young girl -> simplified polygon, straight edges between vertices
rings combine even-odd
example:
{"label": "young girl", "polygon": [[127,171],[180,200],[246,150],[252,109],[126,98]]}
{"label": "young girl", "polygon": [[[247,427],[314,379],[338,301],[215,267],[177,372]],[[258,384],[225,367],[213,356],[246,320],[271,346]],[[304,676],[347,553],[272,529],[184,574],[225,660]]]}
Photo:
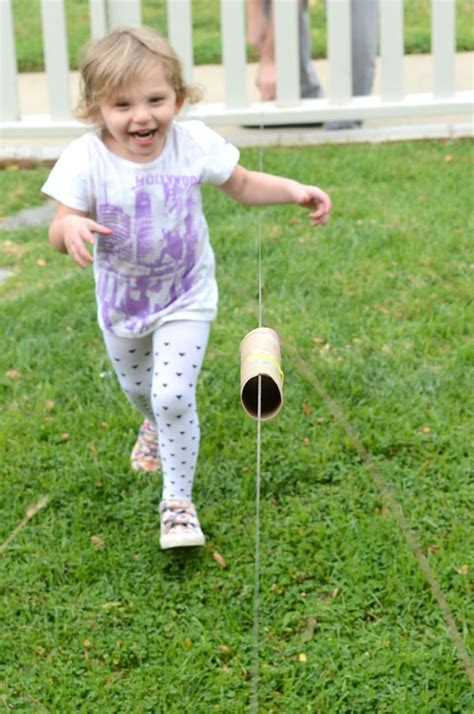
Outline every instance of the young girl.
{"label": "young girl", "polygon": [[[316,186],[304,185],[289,179],[249,171],[238,164],[239,151],[199,121],[174,121],[185,100],[197,100],[196,89],[185,84],[178,58],[166,40],[150,28],[119,28],[88,47],[82,63],[80,116],[93,122],[97,128],[72,142],[55,165],[42,190],[59,202],[49,233],[51,244],[83,268],[93,262],[99,323],[108,353],[121,387],[132,404],[145,418],[131,455],[131,468],[163,472],[163,493],[160,508],[162,548],[203,545],[204,538],[191,497],[200,434],[196,403],[196,385],[218,303],[213,256],[202,206],[200,184],[213,183],[233,199],[247,205],[294,203],[310,209],[309,218],[314,226],[326,223],[331,205],[328,195]],[[87,248],[93,244],[93,258]]]}

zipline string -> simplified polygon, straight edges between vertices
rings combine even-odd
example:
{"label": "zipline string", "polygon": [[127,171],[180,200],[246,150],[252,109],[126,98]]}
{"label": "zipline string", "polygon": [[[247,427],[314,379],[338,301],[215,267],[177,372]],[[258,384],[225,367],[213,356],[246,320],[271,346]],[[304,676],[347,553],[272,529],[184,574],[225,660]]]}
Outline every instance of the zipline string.
{"label": "zipline string", "polygon": [[259,631],[260,609],[260,501],[261,479],[261,386],[262,378],[259,374],[258,379],[257,402],[257,450],[256,473],[256,493],[255,516],[255,549],[254,582],[253,617],[253,645],[252,668],[252,712],[258,714],[259,704],[258,694],[259,676]]}
{"label": "zipline string", "polygon": [[[253,610],[253,642],[252,665],[252,697],[251,708],[253,713],[258,714],[259,706],[259,647],[260,643],[259,636],[260,610],[260,506],[261,484],[261,440],[262,394],[262,377],[259,373],[257,380],[257,429],[256,462],[255,523],[254,585]],[[259,212],[257,227],[258,292],[258,319],[259,329],[263,326],[262,252],[262,213]],[[261,110],[259,134],[259,151],[258,170],[263,173],[263,132],[264,128],[263,113],[263,102],[261,102]]]}
{"label": "zipline string", "polygon": [[[241,359],[241,399],[244,410],[257,421],[255,512],[255,558],[253,612],[252,657],[252,687],[251,710],[258,714],[259,704],[258,694],[259,682],[259,648],[260,594],[260,514],[262,421],[271,419],[278,413],[282,405],[284,376],[280,364],[280,339],[275,330],[263,326],[263,285],[262,252],[262,211],[259,211],[256,227],[257,244],[258,278],[258,328],[253,330],[245,336],[240,345]],[[264,121],[263,102],[261,102],[260,119],[258,171],[263,173],[263,139]]]}

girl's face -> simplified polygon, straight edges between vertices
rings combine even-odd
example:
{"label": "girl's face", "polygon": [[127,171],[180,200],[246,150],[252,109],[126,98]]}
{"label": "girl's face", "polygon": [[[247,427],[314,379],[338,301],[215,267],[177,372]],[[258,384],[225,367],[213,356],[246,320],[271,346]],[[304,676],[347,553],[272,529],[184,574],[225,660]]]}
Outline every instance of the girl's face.
{"label": "girl's face", "polygon": [[95,121],[103,126],[103,139],[110,150],[128,160],[136,162],[148,162],[158,157],[164,148],[167,132],[174,117],[182,106],[184,97],[180,97],[166,79],[161,62],[157,61],[149,71],[131,84],[124,87],[100,105]]}

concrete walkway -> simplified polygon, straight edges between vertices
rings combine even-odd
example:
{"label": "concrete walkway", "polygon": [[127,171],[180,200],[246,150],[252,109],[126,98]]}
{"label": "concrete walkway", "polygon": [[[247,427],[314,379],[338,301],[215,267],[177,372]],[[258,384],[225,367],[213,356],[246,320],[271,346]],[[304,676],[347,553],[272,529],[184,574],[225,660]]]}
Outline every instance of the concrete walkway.
{"label": "concrete walkway", "polygon": [[52,220],[56,210],[56,201],[52,200],[47,200],[40,206],[25,208],[18,211],[15,215],[4,217],[0,217],[0,230],[9,230],[21,227],[39,227],[49,225]]}
{"label": "concrete walkway", "polygon": [[[362,129],[330,132],[315,128],[264,128],[264,139],[259,129],[245,129],[239,126],[225,125],[214,128],[239,147],[260,144],[308,144],[380,141],[423,138],[447,138],[473,135],[473,116],[462,114],[441,115],[433,113],[433,116],[374,119],[366,120]],[[33,138],[24,139],[0,138],[0,159],[55,159],[71,138],[59,136],[55,139]],[[45,73],[21,73],[18,80],[20,110],[22,115],[47,114],[47,103],[48,91]],[[432,91],[432,55],[409,55],[404,57],[404,87],[407,94],[427,92]],[[201,65],[194,68],[194,81],[205,88],[205,101],[220,102],[224,99],[223,67],[219,65]],[[474,90],[474,51],[456,54],[456,91]],[[255,85],[256,64],[248,64],[247,69],[247,88],[250,101],[259,101]],[[329,85],[329,69],[327,60],[318,60],[315,64],[324,87]],[[72,72],[70,76],[71,96],[75,105],[78,94],[78,72]],[[380,61],[378,59],[373,95],[379,94],[380,74]]]}

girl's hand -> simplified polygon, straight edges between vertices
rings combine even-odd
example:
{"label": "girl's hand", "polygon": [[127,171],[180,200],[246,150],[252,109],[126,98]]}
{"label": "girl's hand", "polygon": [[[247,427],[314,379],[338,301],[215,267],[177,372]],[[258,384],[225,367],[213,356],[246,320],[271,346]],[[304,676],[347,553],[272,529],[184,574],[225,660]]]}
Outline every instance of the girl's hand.
{"label": "girl's hand", "polygon": [[56,249],[68,254],[74,262],[82,268],[93,262],[93,258],[86,246],[87,243],[93,245],[95,241],[94,232],[107,236],[111,234],[112,230],[96,222],[83,213],[59,204],[56,215],[50,228],[49,235],[52,243]]}
{"label": "girl's hand", "polygon": [[326,224],[328,220],[332,204],[329,195],[317,186],[301,186],[302,191],[297,200],[297,203],[304,208],[314,208],[315,210],[309,214],[313,227]]}
{"label": "girl's hand", "polygon": [[62,218],[63,230],[63,238],[65,249],[74,262],[76,262],[80,267],[85,268],[89,264],[93,262],[93,257],[87,249],[85,243],[92,245],[96,242],[93,233],[94,231],[103,235],[109,235],[113,232],[108,228],[100,224],[89,218],[75,215],[69,215]]}

